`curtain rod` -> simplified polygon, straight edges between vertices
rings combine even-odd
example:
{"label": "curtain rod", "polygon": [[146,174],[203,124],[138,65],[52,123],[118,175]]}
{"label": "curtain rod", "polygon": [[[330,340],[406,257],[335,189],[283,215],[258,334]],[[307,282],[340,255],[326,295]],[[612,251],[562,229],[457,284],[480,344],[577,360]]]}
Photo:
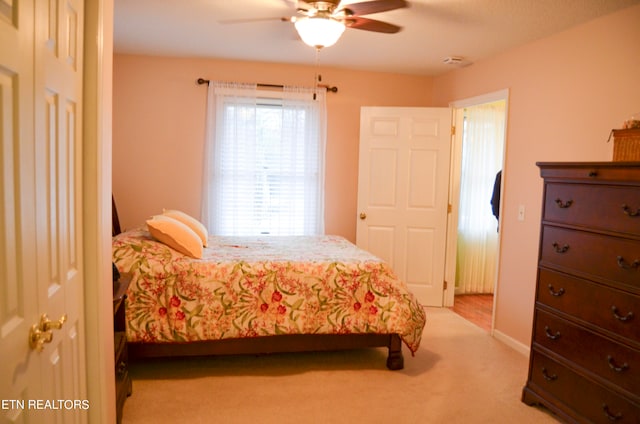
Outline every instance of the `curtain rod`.
{"label": "curtain rod", "polygon": [[[334,86],[331,86],[323,84],[318,84],[318,87],[325,88],[327,92],[331,92],[335,93],[338,91],[338,87]],[[268,88],[284,88],[284,86],[282,85],[270,84],[264,84],[260,83],[256,85],[259,87]],[[208,85],[210,81],[202,78],[198,78],[196,82],[200,85],[206,84]]]}

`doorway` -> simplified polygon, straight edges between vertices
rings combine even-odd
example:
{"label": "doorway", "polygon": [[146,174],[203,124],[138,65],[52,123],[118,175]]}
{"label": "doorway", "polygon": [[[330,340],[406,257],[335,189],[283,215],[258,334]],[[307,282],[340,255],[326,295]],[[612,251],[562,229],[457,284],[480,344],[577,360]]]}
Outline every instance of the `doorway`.
{"label": "doorway", "polygon": [[456,130],[452,160],[452,212],[448,248],[448,281],[454,284],[454,290],[448,290],[450,305],[454,312],[490,332],[493,326],[494,292],[498,280],[499,246],[499,215],[501,192],[501,174],[504,157],[506,125],[507,93],[504,91],[454,103]]}

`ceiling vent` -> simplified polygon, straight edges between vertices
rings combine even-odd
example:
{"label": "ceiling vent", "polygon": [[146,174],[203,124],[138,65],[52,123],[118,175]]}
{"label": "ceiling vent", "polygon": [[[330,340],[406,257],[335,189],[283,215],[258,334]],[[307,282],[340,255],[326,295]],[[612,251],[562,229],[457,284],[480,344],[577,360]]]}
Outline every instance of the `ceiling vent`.
{"label": "ceiling vent", "polygon": [[448,65],[456,66],[461,67],[466,66],[471,64],[471,62],[459,56],[449,56],[444,59],[443,62],[444,63]]}

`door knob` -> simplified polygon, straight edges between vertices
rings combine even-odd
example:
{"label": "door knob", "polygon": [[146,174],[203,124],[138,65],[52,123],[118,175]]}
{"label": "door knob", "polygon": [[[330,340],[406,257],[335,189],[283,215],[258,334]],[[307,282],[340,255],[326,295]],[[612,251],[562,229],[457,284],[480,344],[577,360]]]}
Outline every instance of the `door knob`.
{"label": "door knob", "polygon": [[67,315],[65,314],[59,319],[55,321],[51,321],[45,312],[41,317],[39,324],[35,324],[31,327],[29,335],[29,344],[31,348],[39,352],[41,352],[44,348],[44,343],[50,343],[53,339],[53,334],[52,330],[56,329],[57,330],[61,329],[67,319]]}
{"label": "door knob", "polygon": [[365,220],[367,217],[366,213],[362,212],[361,212],[359,216],[359,217],[361,220]]}
{"label": "door knob", "polygon": [[67,315],[65,314],[59,319],[56,321],[52,321],[48,318],[47,314],[42,314],[40,322],[40,329],[43,331],[49,331],[52,329],[61,329],[63,325],[67,319]]}

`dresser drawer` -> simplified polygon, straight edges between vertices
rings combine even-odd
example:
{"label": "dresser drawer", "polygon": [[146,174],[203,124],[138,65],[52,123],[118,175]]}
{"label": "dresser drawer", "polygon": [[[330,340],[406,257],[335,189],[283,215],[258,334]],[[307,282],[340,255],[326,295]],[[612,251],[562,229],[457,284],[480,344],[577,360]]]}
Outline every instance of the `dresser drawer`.
{"label": "dresser drawer", "polygon": [[585,162],[581,163],[575,162],[562,163],[538,162],[537,164],[540,168],[541,176],[547,181],[567,181],[578,182],[597,185],[598,184],[635,185],[640,185],[640,162],[633,162],[624,164],[613,162]]}
{"label": "dresser drawer", "polygon": [[534,342],[562,356],[568,360],[594,373],[631,393],[640,393],[640,351],[618,343],[547,312],[536,310],[534,333]]}
{"label": "dresser drawer", "polygon": [[543,220],[632,234],[640,236],[640,187],[552,183],[546,185]]}
{"label": "dresser drawer", "polygon": [[640,297],[612,288],[564,274],[545,269],[540,269],[536,297],[536,301],[560,311],[629,339],[640,344]]}
{"label": "dresser drawer", "polygon": [[541,264],[561,267],[570,271],[574,271],[582,275],[587,274],[640,288],[640,241],[580,231],[545,225],[543,229],[541,244]]}
{"label": "dresser drawer", "polygon": [[637,424],[640,416],[640,405],[620,396],[613,392],[572,371],[554,360],[537,351],[532,350],[530,383],[528,387],[549,401],[554,403],[553,398],[558,399],[573,411],[579,411],[579,415],[585,418],[585,422],[602,423],[632,423]]}

